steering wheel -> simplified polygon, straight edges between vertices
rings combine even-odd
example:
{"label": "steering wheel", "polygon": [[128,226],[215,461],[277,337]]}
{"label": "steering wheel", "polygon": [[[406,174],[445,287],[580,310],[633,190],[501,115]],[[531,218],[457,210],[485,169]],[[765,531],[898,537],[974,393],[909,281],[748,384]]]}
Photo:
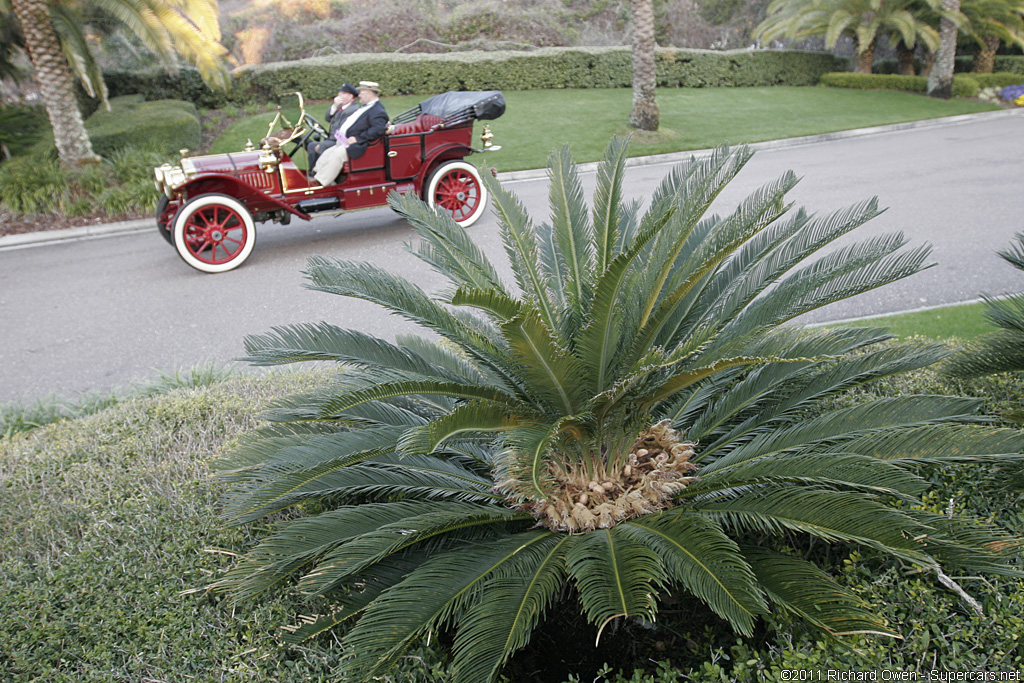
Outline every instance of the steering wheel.
{"label": "steering wheel", "polygon": [[317,119],[308,113],[304,113],[302,117],[301,122],[307,127],[307,131],[294,141],[294,146],[288,156],[294,156],[299,149],[304,149],[308,141],[312,139],[318,141],[328,137],[328,133],[321,125]]}

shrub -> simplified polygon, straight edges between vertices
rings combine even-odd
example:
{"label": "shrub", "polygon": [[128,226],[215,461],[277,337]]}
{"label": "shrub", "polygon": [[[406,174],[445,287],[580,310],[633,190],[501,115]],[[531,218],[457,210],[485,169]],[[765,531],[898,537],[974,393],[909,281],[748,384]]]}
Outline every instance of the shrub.
{"label": "shrub", "polygon": [[[821,85],[831,87],[857,89],[889,90],[913,92],[927,92],[927,77],[921,76],[904,76],[893,74],[863,74],[847,72],[823,74],[820,79]],[[975,97],[980,89],[978,81],[972,76],[961,74],[954,76],[953,89],[953,95],[959,97]]]}
{"label": "shrub", "polygon": [[197,149],[201,143],[201,127],[196,107],[191,103],[173,100],[145,101],[141,95],[114,98],[110,101],[111,111],[100,109],[85,122],[96,153],[105,157],[124,147],[144,147],[171,154],[182,148]]}
{"label": "shrub", "polygon": [[[474,51],[445,54],[344,54],[244,67],[236,71],[232,90],[228,93],[200,92],[204,87],[196,74],[184,70],[181,83],[160,72],[133,73],[107,72],[108,85],[119,94],[142,93],[149,99],[183,99],[211,109],[227,104],[274,100],[279,92],[298,89],[309,99],[327,99],[336,94],[338,83],[369,77],[381,82],[386,94],[428,94],[450,90],[492,89],[515,90],[568,88],[629,87],[632,79],[631,52],[625,47],[602,48],[546,48],[533,51]],[[657,55],[658,76],[661,87],[808,85],[816,83],[822,73],[843,69],[847,61],[828,54],[796,51],[716,51],[658,48]]]}
{"label": "shrub", "polygon": [[970,77],[979,83],[980,87],[985,88],[997,88],[1001,89],[1009,86],[1018,85],[1024,82],[1024,74],[1020,73],[1004,72],[999,72],[990,74],[970,74]]}
{"label": "shrub", "polygon": [[73,169],[65,168],[51,155],[31,154],[16,158],[0,166],[0,204],[13,214],[56,214],[79,216],[101,210],[113,216],[155,209],[158,196],[152,181],[152,168],[164,161],[165,157],[159,150],[167,145],[158,145],[122,146],[113,150],[102,164]]}
{"label": "shrub", "polygon": [[48,128],[48,120],[44,109],[39,106],[28,107],[0,105],[0,148],[0,163],[6,160],[4,150],[12,156],[17,156],[23,153],[41,141]]}

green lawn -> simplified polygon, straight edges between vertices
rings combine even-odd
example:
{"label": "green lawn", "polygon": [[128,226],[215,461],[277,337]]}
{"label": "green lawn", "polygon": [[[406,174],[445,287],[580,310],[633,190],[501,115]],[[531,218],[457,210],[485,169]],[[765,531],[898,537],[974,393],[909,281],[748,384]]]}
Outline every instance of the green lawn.
{"label": "green lawn", "polygon": [[[723,143],[748,143],[864,127],[995,110],[998,106],[964,99],[940,100],[913,93],[850,90],[814,87],[660,89],[657,94],[662,117],[661,130],[656,134],[634,133],[631,155],[636,156],[715,147]],[[627,123],[633,97],[630,89],[590,89],[505,92],[508,107],[504,116],[490,124],[502,151],[487,156],[486,165],[505,171],[545,167],[549,152],[568,142],[578,162],[598,161],[611,136],[631,133]],[[256,141],[266,134],[271,115],[265,113],[233,123],[213,145],[213,153],[240,150],[249,138]],[[392,116],[416,105],[424,96],[384,97],[383,103]],[[310,103],[309,112],[322,117],[327,103]]]}
{"label": "green lawn", "polygon": [[935,339],[945,340],[954,338],[968,340],[997,330],[984,316],[985,305],[981,303],[968,304],[948,306],[925,311],[878,317],[854,321],[834,326],[847,327],[876,326],[889,328],[890,332],[903,338],[919,335]]}

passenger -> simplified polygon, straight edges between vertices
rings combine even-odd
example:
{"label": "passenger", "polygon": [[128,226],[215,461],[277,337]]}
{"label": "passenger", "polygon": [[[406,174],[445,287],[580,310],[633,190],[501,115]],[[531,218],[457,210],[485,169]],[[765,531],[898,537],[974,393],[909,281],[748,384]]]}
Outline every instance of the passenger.
{"label": "passenger", "polygon": [[330,147],[334,146],[337,142],[333,136],[348,117],[357,111],[359,107],[357,89],[350,84],[346,83],[340,87],[338,92],[327,112],[326,119],[329,124],[328,136],[325,140],[307,142],[308,168],[311,175],[315,165],[321,154]]}
{"label": "passenger", "polygon": [[347,117],[335,133],[334,138],[340,143],[328,148],[319,158],[314,168],[315,179],[322,185],[333,184],[347,161],[357,159],[364,154],[369,144],[381,137],[386,131],[389,117],[379,98],[380,87],[376,82],[360,81],[358,88],[358,95],[361,105],[355,113]]}

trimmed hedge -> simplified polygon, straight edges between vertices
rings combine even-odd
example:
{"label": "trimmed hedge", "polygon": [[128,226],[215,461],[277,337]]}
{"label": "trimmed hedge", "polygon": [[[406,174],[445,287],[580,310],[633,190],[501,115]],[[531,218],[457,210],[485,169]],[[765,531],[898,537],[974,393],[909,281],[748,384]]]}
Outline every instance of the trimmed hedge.
{"label": "trimmed hedge", "polygon": [[[926,93],[928,78],[923,76],[904,76],[892,74],[864,74],[845,72],[823,74],[820,79],[821,85],[831,87],[855,89],[889,90]],[[953,88],[953,95],[957,97],[973,97],[977,95],[980,89],[979,82],[971,75],[959,74],[954,77]]]}
{"label": "trimmed hedge", "polygon": [[[174,79],[160,72],[133,73],[109,72],[105,75],[112,94],[141,93],[148,99],[172,98],[189,100],[205,107],[274,99],[279,92],[298,90],[310,99],[328,99],[335,94],[340,83],[369,79],[381,82],[384,95],[437,93],[449,90],[501,89],[505,90],[628,87],[632,84],[631,50],[627,47],[599,48],[547,48],[530,51],[465,52],[444,54],[346,54],[244,67],[236,71],[232,91],[223,94],[207,91],[195,73],[184,70]],[[814,85],[823,73],[847,68],[847,61],[829,54],[799,51],[718,51],[660,48],[656,52],[659,87],[683,87],[799,85]]]}
{"label": "trimmed hedge", "polygon": [[195,149],[201,145],[201,126],[196,106],[188,102],[172,100],[145,101],[142,94],[114,98],[110,100],[111,111],[102,108],[87,119],[86,125],[95,152],[103,156],[108,156],[118,149],[130,146],[142,147],[172,153],[184,147]]}
{"label": "trimmed hedge", "polygon": [[978,82],[981,88],[988,88],[992,87],[999,88],[1003,88],[1008,86],[1024,84],[1024,72],[998,72],[990,74],[971,74],[971,77]]}

